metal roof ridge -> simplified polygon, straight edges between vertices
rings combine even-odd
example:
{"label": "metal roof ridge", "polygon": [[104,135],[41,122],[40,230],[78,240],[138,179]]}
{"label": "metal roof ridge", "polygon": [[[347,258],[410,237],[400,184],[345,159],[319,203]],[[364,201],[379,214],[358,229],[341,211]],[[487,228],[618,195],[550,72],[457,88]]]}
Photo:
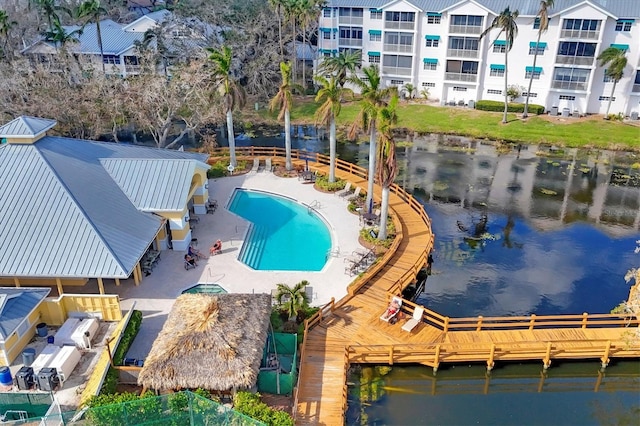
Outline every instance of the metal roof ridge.
{"label": "metal roof ridge", "polygon": [[123,273],[129,273],[128,272],[119,258],[115,253],[102,234],[97,228],[85,210],[81,205],[65,183],[63,181],[55,168],[50,163],[38,148],[37,145],[34,145],[39,155],[50,170],[56,177],[58,182],[62,187],[78,210],[80,211],[85,220],[90,226],[109,253],[111,253],[112,257],[116,262]]}

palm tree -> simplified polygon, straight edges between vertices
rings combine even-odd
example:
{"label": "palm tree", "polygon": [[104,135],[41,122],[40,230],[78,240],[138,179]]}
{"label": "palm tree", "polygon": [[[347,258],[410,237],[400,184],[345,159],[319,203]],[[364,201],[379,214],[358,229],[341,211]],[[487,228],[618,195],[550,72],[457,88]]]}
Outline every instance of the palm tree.
{"label": "palm tree", "polygon": [[293,83],[296,79],[296,68],[297,52],[296,48],[297,32],[297,24],[298,18],[300,14],[300,4],[301,0],[285,0],[284,5],[285,12],[285,16],[291,21],[292,27],[292,44],[293,42],[292,51],[292,69]]}
{"label": "palm tree", "polygon": [[627,63],[626,51],[620,49],[616,47],[609,47],[602,52],[597,58],[601,67],[608,66],[604,74],[613,80],[613,85],[607,106],[606,115],[608,117],[611,104],[617,83],[621,80],[624,74],[624,68],[626,67]]}
{"label": "palm tree", "polygon": [[488,34],[492,29],[500,29],[496,39],[504,32],[506,40],[505,53],[505,69],[504,92],[505,100],[504,113],[502,123],[507,124],[508,98],[508,53],[512,48],[514,40],[517,35],[518,31],[516,20],[519,15],[518,10],[512,11],[508,7],[493,19],[491,25],[479,36],[482,38]]}
{"label": "palm tree", "polygon": [[410,83],[408,83],[404,85],[404,91],[406,92],[407,96],[409,99],[413,99],[414,96],[416,91],[416,87],[412,84]]}
{"label": "palm tree", "polygon": [[164,22],[161,25],[150,28],[145,31],[143,38],[141,42],[136,41],[136,45],[141,49],[149,49],[155,42],[154,57],[157,62],[158,55],[163,67],[164,74],[168,77],[168,62],[169,50],[164,42],[163,31]]}
{"label": "palm tree", "polygon": [[277,284],[277,288],[276,299],[277,303],[283,307],[289,315],[289,320],[295,317],[298,311],[308,305],[308,299],[304,289],[309,283],[308,281],[304,280],[292,287],[285,284]]}
{"label": "palm tree", "polygon": [[337,56],[324,58],[320,66],[320,73],[329,73],[335,75],[340,86],[343,87],[347,80],[348,74],[349,72],[353,74],[361,65],[361,53],[355,52],[341,51]]}
{"label": "palm tree", "polygon": [[364,75],[362,80],[356,76],[353,76],[347,80],[354,85],[360,91],[362,98],[360,102],[360,111],[349,131],[349,138],[353,140],[359,130],[369,133],[370,144],[369,155],[368,184],[366,204],[367,208],[371,205],[373,196],[376,156],[376,124],[381,108],[387,106],[387,100],[393,91],[397,94],[397,90],[382,87],[382,80],[377,66],[373,64],[362,69]]}
{"label": "palm tree", "polygon": [[9,16],[6,11],[0,9],[0,34],[3,38],[3,42],[2,47],[0,50],[0,57],[6,57],[7,55],[6,48],[8,43],[9,35],[10,30],[18,23],[9,19]]}
{"label": "palm tree", "polygon": [[71,42],[78,42],[77,37],[82,34],[82,28],[77,29],[69,32],[63,27],[59,19],[56,17],[53,21],[53,26],[49,30],[42,33],[44,37],[45,41],[53,42],[57,51],[60,47],[64,47],[66,43]]}
{"label": "palm tree", "polygon": [[316,125],[321,124],[329,127],[330,133],[330,159],[329,182],[335,182],[336,147],[336,119],[339,115],[341,111],[341,104],[342,92],[349,89],[344,89],[340,87],[334,75],[328,80],[321,76],[316,76],[315,80],[322,86],[316,96],[315,101],[322,103],[315,114]]}
{"label": "palm tree", "polygon": [[306,61],[305,56],[307,44],[306,39],[308,25],[312,22],[318,21],[319,7],[318,0],[299,0],[299,12],[302,28],[303,44],[302,77],[302,84],[305,89],[307,88],[306,73]]}
{"label": "palm tree", "polygon": [[56,0],[31,0],[29,5],[34,4],[40,11],[44,13],[48,23],[48,30],[51,31],[54,25],[54,21],[59,21],[59,17],[57,13],[60,7],[56,5]]}
{"label": "palm tree", "polygon": [[236,167],[235,141],[232,112],[237,107],[242,107],[245,102],[245,93],[237,80],[232,77],[232,63],[233,57],[231,48],[227,46],[222,46],[219,50],[212,48],[205,48],[209,54],[208,58],[212,63],[213,67],[212,72],[212,76],[215,84],[222,95],[223,99],[223,108],[226,114],[227,127],[230,155],[230,166]]}
{"label": "palm tree", "polygon": [[[536,65],[538,53],[538,46],[540,43],[541,35],[547,31],[549,23],[549,11],[554,5],[554,0],[540,0],[540,8],[536,16],[539,22],[538,32],[536,46],[534,52],[532,71],[525,101],[524,110],[522,117],[527,119],[528,115],[528,105],[534,77],[534,72]],[[505,74],[506,72],[506,66],[505,68]]]}
{"label": "palm tree", "polygon": [[101,16],[106,15],[108,11],[100,5],[100,0],[87,0],[77,6],[77,7],[73,12],[74,17],[81,20],[87,19],[83,26],[83,27],[87,24],[92,21],[96,24],[97,39],[100,52],[100,61],[102,65],[103,74],[105,72],[104,55],[103,46],[100,23]]}
{"label": "palm tree", "polygon": [[398,101],[397,93],[394,93],[388,105],[380,109],[378,127],[379,141],[377,155],[377,168],[376,172],[378,181],[382,187],[381,209],[380,216],[380,226],[378,236],[379,241],[387,239],[387,221],[388,215],[390,187],[394,182],[397,172],[397,168],[395,150],[395,143],[393,135],[393,129],[397,121],[397,116],[396,112]]}
{"label": "palm tree", "polygon": [[276,13],[278,21],[278,31],[279,37],[280,51],[281,61],[284,61],[284,44],[282,34],[282,9],[286,0],[269,0],[269,4],[273,7]]}
{"label": "palm tree", "polygon": [[270,102],[269,107],[271,111],[279,110],[278,120],[284,119],[285,132],[286,170],[292,170],[291,155],[291,134],[290,113],[293,103],[292,92],[298,89],[299,86],[292,83],[291,79],[292,71],[291,62],[280,62],[280,68],[282,81],[278,91],[274,97]]}

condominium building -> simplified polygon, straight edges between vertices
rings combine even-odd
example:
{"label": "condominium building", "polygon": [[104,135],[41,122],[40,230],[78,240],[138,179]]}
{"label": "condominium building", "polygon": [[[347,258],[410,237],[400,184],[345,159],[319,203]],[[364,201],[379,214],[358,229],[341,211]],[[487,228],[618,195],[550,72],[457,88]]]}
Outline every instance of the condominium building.
{"label": "condominium building", "polygon": [[[543,105],[549,110],[574,113],[605,113],[614,83],[597,61],[598,54],[611,46],[625,51],[628,62],[623,77],[616,85],[609,112],[637,117],[640,107],[640,0],[557,0],[549,13],[550,19],[548,29],[538,41],[540,22],[536,16],[541,2],[534,0],[329,0],[319,17],[318,52],[320,61],[341,51],[361,51],[363,66],[378,64],[385,86],[413,85],[417,90],[428,89],[429,97],[448,104],[468,104],[471,100],[504,100],[505,51],[507,47],[504,34],[495,29],[481,39],[481,34],[506,7],[519,12],[517,20],[518,32],[508,58],[508,84],[518,86],[523,94],[517,101],[524,102],[531,74],[534,78],[529,102]],[[537,51],[535,68],[532,62]]]}

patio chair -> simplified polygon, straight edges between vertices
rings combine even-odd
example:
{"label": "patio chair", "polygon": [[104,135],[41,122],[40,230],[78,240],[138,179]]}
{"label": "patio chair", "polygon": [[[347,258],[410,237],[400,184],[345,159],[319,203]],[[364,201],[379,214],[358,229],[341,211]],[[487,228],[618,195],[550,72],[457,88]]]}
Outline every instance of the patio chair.
{"label": "patio chair", "polygon": [[272,164],[272,159],[269,157],[265,159],[265,169],[267,172],[271,172],[273,171]]}
{"label": "patio chair", "polygon": [[385,311],[380,317],[380,320],[387,322],[389,322],[397,316],[400,311],[402,304],[402,299],[398,297],[394,296],[389,306]]}
{"label": "patio chair", "polygon": [[362,190],[362,188],[361,187],[357,187],[353,193],[354,194],[346,199],[350,202],[355,200],[359,197]]}
{"label": "patio chair", "polygon": [[351,192],[351,186],[352,186],[351,182],[347,182],[344,188],[341,190],[335,192],[334,195],[336,195],[340,197],[343,197],[347,195]]}
{"label": "patio chair", "polygon": [[424,313],[424,309],[421,307],[416,306],[415,310],[414,310],[412,318],[407,321],[402,327],[402,330],[409,332],[413,332],[412,331],[418,324],[422,322],[422,318]]}
{"label": "patio chair", "polygon": [[209,214],[213,214],[216,210],[218,206],[218,204],[217,200],[208,199],[206,206],[206,213]]}
{"label": "patio chair", "polygon": [[184,266],[185,270],[187,270],[195,268],[198,265],[194,263],[192,263],[185,258],[184,261]]}

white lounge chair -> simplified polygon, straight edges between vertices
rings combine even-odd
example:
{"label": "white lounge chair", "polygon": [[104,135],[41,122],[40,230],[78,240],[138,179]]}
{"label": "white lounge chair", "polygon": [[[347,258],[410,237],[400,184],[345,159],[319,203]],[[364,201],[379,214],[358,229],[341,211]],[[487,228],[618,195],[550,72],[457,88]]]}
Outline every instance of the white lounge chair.
{"label": "white lounge chair", "polygon": [[269,157],[265,159],[265,171],[270,172],[272,172],[272,159]]}
{"label": "white lounge chair", "polygon": [[402,327],[402,330],[409,332],[411,332],[418,324],[422,322],[422,318],[424,313],[424,309],[421,307],[416,306],[415,310],[414,310],[412,318],[407,321]]}
{"label": "white lounge chair", "polygon": [[359,196],[362,189],[361,187],[357,187],[354,192],[353,195],[347,198],[348,201],[356,200]]}
{"label": "white lounge chair", "polygon": [[253,161],[253,166],[251,170],[251,172],[257,172],[259,168],[260,161],[259,158],[254,158]]}
{"label": "white lounge chair", "polygon": [[351,182],[347,182],[345,186],[342,190],[337,191],[333,194],[342,197],[346,196],[347,195],[351,192],[351,186],[352,186]]}
{"label": "white lounge chair", "polygon": [[[402,299],[394,296],[389,306],[385,311],[380,317],[381,320],[387,322],[396,317],[400,311],[402,304]],[[394,308],[396,311],[391,312]]]}

